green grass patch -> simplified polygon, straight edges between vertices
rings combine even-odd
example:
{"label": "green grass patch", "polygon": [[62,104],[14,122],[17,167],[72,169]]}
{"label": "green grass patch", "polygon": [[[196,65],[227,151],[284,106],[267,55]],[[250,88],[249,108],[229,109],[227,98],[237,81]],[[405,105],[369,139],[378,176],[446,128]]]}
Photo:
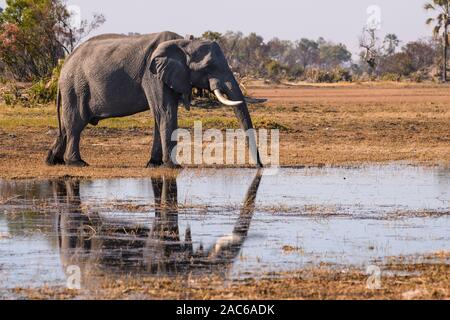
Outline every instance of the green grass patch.
{"label": "green grass patch", "polygon": [[264,118],[255,118],[254,123],[255,128],[258,129],[265,129],[272,130],[270,129],[284,131],[289,131],[290,129],[288,126],[281,123],[272,119]]}
{"label": "green grass patch", "polygon": [[42,108],[27,108],[16,106],[16,107],[1,105],[0,108],[0,127],[3,128],[28,127],[57,127],[58,125],[56,115],[56,111],[54,107],[52,108],[48,107]]}
{"label": "green grass patch", "polygon": [[[23,127],[36,128],[57,128],[58,124],[55,106],[49,106],[38,108],[27,108],[16,106],[16,107],[0,105],[0,128],[7,128]],[[232,129],[240,129],[240,124],[234,115],[219,115],[197,112],[191,114],[182,112],[179,118],[179,128],[194,129],[194,124],[197,120],[202,122],[203,129],[217,129],[221,130]],[[98,126],[100,128],[122,129],[139,128],[152,128],[154,125],[154,120],[150,113],[143,113],[127,117],[106,119],[100,122]],[[289,131],[288,127],[282,123],[273,119],[266,118],[254,117],[254,124],[256,129],[278,129],[282,131]]]}
{"label": "green grass patch", "polygon": [[103,128],[121,129],[146,128],[152,128],[154,125],[154,121],[149,116],[141,115],[137,115],[133,116],[120,118],[113,118],[104,120],[99,123],[98,127]]}

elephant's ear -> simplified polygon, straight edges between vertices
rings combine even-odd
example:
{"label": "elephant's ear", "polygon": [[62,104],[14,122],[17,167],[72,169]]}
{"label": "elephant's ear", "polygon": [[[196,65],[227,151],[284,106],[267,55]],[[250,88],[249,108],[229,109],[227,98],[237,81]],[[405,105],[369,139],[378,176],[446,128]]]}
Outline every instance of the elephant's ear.
{"label": "elephant's ear", "polygon": [[151,58],[150,71],[154,74],[169,87],[178,93],[183,94],[190,94],[192,89],[191,85],[190,72],[187,62],[186,54],[175,44],[161,44]]}

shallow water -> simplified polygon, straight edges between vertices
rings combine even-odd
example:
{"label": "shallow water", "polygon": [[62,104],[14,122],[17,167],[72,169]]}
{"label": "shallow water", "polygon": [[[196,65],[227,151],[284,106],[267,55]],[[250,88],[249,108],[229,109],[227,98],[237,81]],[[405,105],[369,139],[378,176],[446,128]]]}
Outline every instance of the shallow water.
{"label": "shallow water", "polygon": [[68,266],[79,266],[84,278],[126,274],[164,276],[217,273],[228,278],[253,277],[272,271],[286,271],[327,263],[364,268],[391,256],[425,254],[450,249],[450,170],[443,168],[428,168],[401,166],[396,165],[355,168],[330,168],[282,169],[275,175],[261,175],[252,169],[196,170],[184,170],[176,178],[168,176],[150,179],[75,180],[37,181],[0,181],[0,288],[29,287],[48,285],[66,285]]}

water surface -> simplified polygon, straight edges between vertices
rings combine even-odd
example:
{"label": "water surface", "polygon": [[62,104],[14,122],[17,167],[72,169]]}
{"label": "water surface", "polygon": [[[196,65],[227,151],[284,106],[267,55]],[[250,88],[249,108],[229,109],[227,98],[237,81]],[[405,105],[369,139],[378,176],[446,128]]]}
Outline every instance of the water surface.
{"label": "water surface", "polygon": [[254,277],[273,271],[287,271],[325,263],[363,268],[391,256],[428,254],[438,251],[450,251],[450,170],[445,168],[428,168],[401,166],[396,165],[355,168],[327,168],[283,169],[276,175],[262,175],[253,169],[195,170],[184,170],[175,177],[171,175],[145,179],[23,181],[0,181],[0,287],[4,290],[20,286],[65,285],[69,266],[80,266],[84,279],[109,275],[142,275],[169,276],[200,275],[216,273],[228,278]]}

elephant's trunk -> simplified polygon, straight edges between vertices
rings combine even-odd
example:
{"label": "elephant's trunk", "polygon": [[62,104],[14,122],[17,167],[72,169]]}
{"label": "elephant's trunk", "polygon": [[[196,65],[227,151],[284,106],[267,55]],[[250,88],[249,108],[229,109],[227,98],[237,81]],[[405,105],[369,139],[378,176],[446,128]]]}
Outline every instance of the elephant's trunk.
{"label": "elephant's trunk", "polygon": [[241,103],[234,107],[235,114],[240,122],[241,128],[248,133],[250,150],[253,150],[252,154],[256,157],[256,162],[258,167],[263,167],[262,160],[261,162],[259,151],[257,146],[255,132],[250,132],[254,127],[252,121],[245,98],[243,94],[237,81],[232,76],[232,79],[226,82],[225,88],[227,96],[234,101],[242,101]]}

